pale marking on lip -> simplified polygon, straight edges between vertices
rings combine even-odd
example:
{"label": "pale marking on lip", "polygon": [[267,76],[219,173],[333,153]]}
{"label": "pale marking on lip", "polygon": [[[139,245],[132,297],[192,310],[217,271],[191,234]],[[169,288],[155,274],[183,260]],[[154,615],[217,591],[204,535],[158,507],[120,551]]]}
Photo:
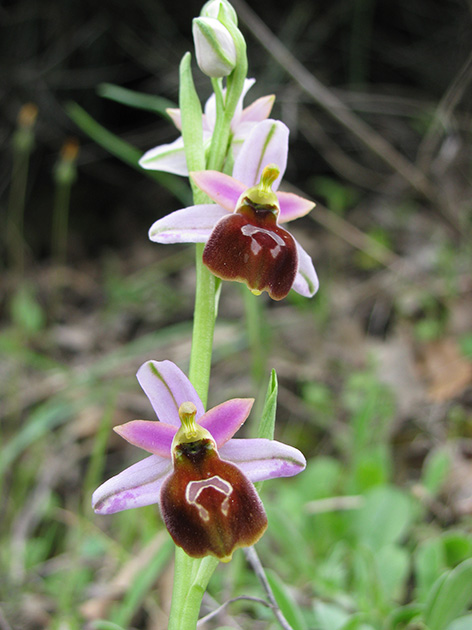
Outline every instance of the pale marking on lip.
{"label": "pale marking on lip", "polygon": [[227,481],[218,476],[213,476],[205,480],[192,481],[187,484],[185,496],[187,502],[192,505],[196,506],[198,510],[200,518],[207,522],[210,517],[209,513],[198,501],[201,493],[207,488],[213,488],[227,496],[223,501],[220,508],[224,516],[228,516],[229,506],[229,497],[233,491],[232,485]]}
{"label": "pale marking on lip", "polygon": [[270,250],[271,255],[275,259],[279,253],[281,248],[285,246],[285,243],[279,235],[269,230],[251,225],[243,225],[240,231],[246,236],[251,237],[251,250],[253,254],[257,256],[260,251],[261,251],[262,247],[254,237],[261,233],[271,237],[275,244]]}

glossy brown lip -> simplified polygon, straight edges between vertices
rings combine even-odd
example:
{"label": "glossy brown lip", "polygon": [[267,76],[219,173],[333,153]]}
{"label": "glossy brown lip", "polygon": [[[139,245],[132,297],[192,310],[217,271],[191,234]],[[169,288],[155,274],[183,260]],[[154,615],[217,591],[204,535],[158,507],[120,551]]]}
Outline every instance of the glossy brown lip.
{"label": "glossy brown lip", "polygon": [[258,292],[267,291],[272,299],[281,300],[287,295],[294,282],[298,266],[298,258],[295,241],[289,233],[277,224],[277,207],[269,205],[265,206],[255,204],[246,196],[236,211],[220,220],[215,227],[205,247],[203,254],[203,263],[220,279],[243,282],[253,291]]}
{"label": "glossy brown lip", "polygon": [[161,513],[167,528],[175,543],[189,555],[197,558],[212,555],[223,561],[228,561],[236,548],[254,545],[263,534],[267,526],[267,518],[263,506],[253,485],[245,476],[238,467],[220,458],[212,442],[204,439],[195,442],[176,445],[174,455],[174,470],[164,483],[161,492]]}

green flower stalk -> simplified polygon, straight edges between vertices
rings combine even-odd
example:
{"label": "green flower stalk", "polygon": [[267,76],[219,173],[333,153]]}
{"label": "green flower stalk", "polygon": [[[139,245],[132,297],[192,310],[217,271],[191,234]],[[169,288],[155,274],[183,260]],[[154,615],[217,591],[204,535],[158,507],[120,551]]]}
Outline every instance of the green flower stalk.
{"label": "green flower stalk", "polygon": [[[156,222],[150,230],[150,239],[160,243],[196,242],[196,288],[189,379],[170,361],[149,361],[138,370],[138,378],[160,421],[135,420],[115,429],[125,440],[149,452],[149,456],[101,485],[92,496],[95,511],[104,515],[157,502],[164,522],[176,545],[173,594],[168,630],[195,630],[206,585],[219,562],[229,562],[235,549],[254,545],[267,528],[267,517],[254,485],[266,479],[295,475],[305,467],[305,459],[298,450],[273,440],[273,434],[254,439],[231,439],[249,415],[253,399],[232,399],[206,411],[220,278],[244,282],[254,294],[266,290],[275,299],[283,299],[292,288],[303,295],[312,296],[319,285],[311,258],[288,232],[278,224],[305,215],[315,204],[298,196],[276,191],[286,166],[289,130],[280,122],[268,119],[274,97],[262,97],[243,110],[242,99],[254,81],[247,78],[246,42],[238,28],[236,12],[226,0],[210,0],[192,25],[199,68],[211,78],[214,93],[203,110],[193,82],[190,52],[183,57],[180,66],[179,108],[168,112],[182,136],[174,142],[148,151],[139,162],[143,167],[190,176],[194,205],[173,213]],[[275,415],[275,397],[271,404]]]}

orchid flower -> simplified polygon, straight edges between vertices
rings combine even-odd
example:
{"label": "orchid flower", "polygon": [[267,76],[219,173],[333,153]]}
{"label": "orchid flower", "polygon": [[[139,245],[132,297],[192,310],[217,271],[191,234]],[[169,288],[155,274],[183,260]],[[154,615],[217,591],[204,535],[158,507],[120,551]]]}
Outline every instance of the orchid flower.
{"label": "orchid flower", "polygon": [[247,419],[254,401],[251,397],[229,400],[205,412],[201,401],[190,381],[174,363],[167,361],[148,361],[138,370],[137,378],[160,421],[135,420],[114,428],[116,432],[130,443],[153,454],[100,485],[93,495],[92,504],[96,513],[109,514],[158,502],[164,522],[176,544],[193,557],[213,555],[224,561],[229,560],[235,548],[255,544],[268,525],[264,509],[253,484],[258,481],[295,475],[305,469],[306,461],[301,451],[276,441],[265,439],[232,439],[234,434]]}
{"label": "orchid flower", "polygon": [[255,294],[267,289],[271,297],[278,300],[286,296],[291,288],[303,296],[312,297],[318,289],[318,279],[310,256],[289,232],[279,225],[305,215],[314,207],[314,203],[295,194],[286,192],[275,192],[286,168],[289,130],[282,122],[269,119],[256,124],[246,139],[235,161],[232,177],[216,171],[203,171],[190,174],[195,184],[213,200],[216,204],[201,204],[178,210],[156,221],[150,229],[149,236],[152,241],[162,243],[199,242],[206,243],[203,260],[214,274],[224,279],[245,282]]}
{"label": "orchid flower", "polygon": [[[249,106],[243,109],[243,100],[247,92],[255,84],[255,79],[246,79],[243,90],[231,123],[231,130],[232,134],[231,145],[234,157],[238,154],[244,140],[255,125],[269,117],[275,99],[274,95],[263,96],[255,101]],[[141,157],[139,164],[145,169],[163,171],[188,177],[188,172],[182,135],[172,143],[160,145],[148,151]],[[211,140],[216,121],[216,98],[213,93],[206,103],[203,116],[203,141],[207,145]],[[170,108],[166,110],[179,131],[181,130],[181,114],[179,108]]]}

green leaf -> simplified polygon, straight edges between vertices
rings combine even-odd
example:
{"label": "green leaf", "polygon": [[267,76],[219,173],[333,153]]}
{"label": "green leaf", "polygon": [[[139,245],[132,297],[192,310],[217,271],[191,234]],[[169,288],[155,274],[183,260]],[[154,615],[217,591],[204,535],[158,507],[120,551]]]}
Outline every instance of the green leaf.
{"label": "green leaf", "polygon": [[373,444],[370,448],[365,450],[357,455],[353,464],[353,472],[352,477],[348,486],[348,491],[356,493],[362,493],[375,486],[383,486],[391,476],[391,464],[389,451],[385,444]]}
{"label": "green leaf", "polygon": [[277,603],[280,609],[293,630],[307,630],[305,621],[299,607],[290,593],[287,587],[275,573],[271,571],[266,571],[266,575]]}
{"label": "green leaf", "polygon": [[451,465],[451,454],[449,450],[445,449],[438,449],[426,458],[422,472],[422,484],[432,496],[435,496],[440,490],[449,472]]}
{"label": "green leaf", "polygon": [[13,463],[16,458],[27,448],[37,440],[43,437],[78,413],[89,401],[87,398],[81,397],[73,401],[63,400],[58,397],[54,397],[45,403],[37,407],[30,415],[28,421],[5,445],[1,453],[0,466],[0,477]]}
{"label": "green leaf", "polygon": [[179,199],[183,204],[190,205],[190,198],[186,184],[178,176],[167,173],[163,173],[156,171],[142,169],[139,165],[139,160],[142,155],[142,151],[131,145],[106,129],[92,118],[86,111],[77,104],[72,102],[66,106],[66,111],[70,117],[77,125],[83,131],[97,143],[113,155],[142,173],[147,176],[157,181]]}
{"label": "green leaf", "polygon": [[[188,172],[204,170],[206,165],[203,136],[202,110],[200,101],[196,92],[191,69],[191,57],[190,53],[186,53],[181,61],[179,70],[180,74],[179,104],[181,112],[182,130],[182,135],[184,142]],[[201,192],[191,181],[194,194],[201,195]]]}
{"label": "green leaf", "polygon": [[366,616],[362,613],[355,613],[350,617],[340,630],[375,630],[372,626],[363,622],[363,618]]}
{"label": "green leaf", "polygon": [[408,578],[410,566],[410,557],[407,550],[396,545],[389,545],[381,548],[375,555],[375,560],[380,583],[383,589],[386,600],[400,600],[404,596],[406,589],[406,583]]}
{"label": "green leaf", "polygon": [[[270,377],[261,418],[258,429],[257,435],[258,437],[272,440],[274,436],[277,402],[278,385],[276,371],[273,369]],[[261,481],[254,484],[258,492],[260,492],[264,482]]]}
{"label": "green leaf", "polygon": [[356,604],[361,610],[379,609],[386,605],[384,593],[377,574],[377,568],[375,560],[375,553],[370,547],[360,544],[353,550],[352,557],[352,587],[354,591]]}
{"label": "green leaf", "polygon": [[119,625],[109,621],[103,620],[95,620],[91,622],[90,623],[90,627],[94,630],[126,630],[121,626]]}
{"label": "green leaf", "polygon": [[461,615],[472,600],[472,559],[468,559],[449,572],[439,577],[433,586],[425,606],[424,617],[424,621],[429,630],[445,630],[452,621]]}
{"label": "green leaf", "polygon": [[348,621],[351,615],[337,605],[320,601],[317,601],[314,606],[315,614],[315,619],[321,630],[340,630]]}
{"label": "green leaf", "polygon": [[276,414],[277,404],[278,384],[276,371],[273,369],[270,376],[263,409],[259,425],[257,434],[259,438],[274,439],[274,434]]}
{"label": "green leaf", "polygon": [[34,294],[30,287],[23,285],[19,289],[12,297],[10,308],[13,322],[27,334],[34,334],[40,332],[44,327],[46,320],[43,310],[36,299]]}
{"label": "green leaf", "polygon": [[455,620],[449,625],[447,630],[472,630],[472,614],[468,614]]}
{"label": "green leaf", "polygon": [[166,111],[167,108],[175,108],[178,106],[168,99],[154,95],[151,95],[124,88],[120,86],[108,83],[101,83],[97,88],[97,93],[102,97],[124,105],[152,112],[168,118]]}
{"label": "green leaf", "polygon": [[446,559],[443,540],[439,537],[423,542],[416,551],[414,561],[417,588],[418,590],[417,597],[420,601],[424,601],[427,597],[434,583],[446,568]]}
{"label": "green leaf", "polygon": [[412,518],[412,512],[410,500],[401,490],[390,486],[377,486],[367,492],[365,496],[365,504],[353,515],[354,529],[359,540],[374,550],[378,550],[399,540],[411,524]]}
{"label": "green leaf", "polygon": [[447,565],[452,568],[472,556],[472,536],[459,531],[444,532],[442,536],[446,558]]}
{"label": "green leaf", "polygon": [[391,612],[386,621],[385,627],[393,630],[399,625],[402,629],[415,619],[419,618],[422,612],[422,606],[415,603],[416,604],[410,604],[397,608]]}

